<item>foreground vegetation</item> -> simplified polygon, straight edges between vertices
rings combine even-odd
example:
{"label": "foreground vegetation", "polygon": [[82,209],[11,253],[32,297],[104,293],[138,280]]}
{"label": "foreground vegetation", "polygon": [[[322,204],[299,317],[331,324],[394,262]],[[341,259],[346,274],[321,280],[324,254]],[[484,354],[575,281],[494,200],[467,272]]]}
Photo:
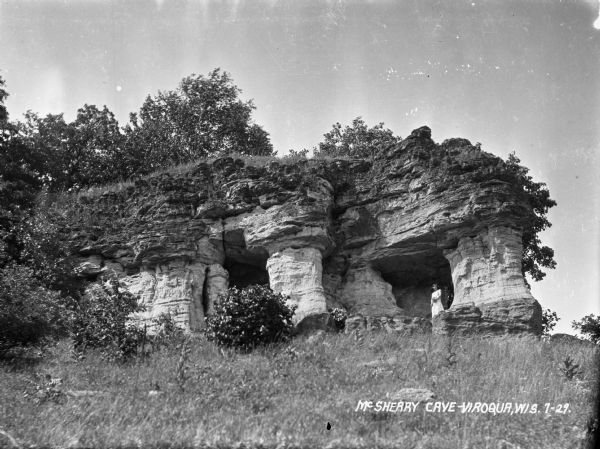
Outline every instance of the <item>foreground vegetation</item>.
{"label": "foreground vegetation", "polygon": [[[583,448],[598,391],[598,349],[586,343],[549,342],[527,338],[453,338],[424,335],[408,337],[370,333],[357,341],[352,335],[327,334],[310,337],[299,337],[285,344],[258,348],[250,353],[221,348],[202,338],[194,338],[181,345],[164,348],[146,358],[138,358],[126,363],[108,363],[95,351],[79,357],[65,339],[38,358],[3,363],[0,367],[0,430],[12,436],[22,447],[182,447],[357,447],[450,448]],[[422,403],[415,412],[356,411],[358,400],[391,401],[394,393],[406,387],[427,388],[436,394],[436,401],[537,403],[540,411],[534,414],[430,413]],[[545,405],[569,404],[568,413],[545,412]],[[7,436],[0,434],[0,444],[10,444]],[[567,357],[580,366],[568,369]]]}

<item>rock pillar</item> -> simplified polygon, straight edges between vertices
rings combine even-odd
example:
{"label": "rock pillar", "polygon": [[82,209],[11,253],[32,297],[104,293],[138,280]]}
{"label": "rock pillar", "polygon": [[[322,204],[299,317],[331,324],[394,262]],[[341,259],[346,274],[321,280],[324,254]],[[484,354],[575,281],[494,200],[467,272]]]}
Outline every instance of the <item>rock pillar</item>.
{"label": "rock pillar", "polygon": [[219,295],[226,294],[229,284],[229,274],[220,264],[211,264],[206,271],[206,276],[204,296],[204,311],[206,315],[214,314],[214,305],[219,299]]}
{"label": "rock pillar", "polygon": [[302,248],[298,249],[289,248],[276,252],[269,257],[266,267],[269,274],[270,286],[273,291],[289,296],[288,303],[298,305],[294,317],[294,323],[300,328],[325,328],[328,317],[325,294],[322,283],[322,259],[321,252],[314,248]]}
{"label": "rock pillar", "polygon": [[454,331],[465,332],[474,330],[485,333],[527,332],[536,333],[541,332],[541,307],[531,294],[525,283],[521,270],[522,248],[521,231],[506,227],[492,227],[474,237],[462,237],[455,249],[445,251],[444,255],[450,263],[454,288],[454,300],[451,308],[441,313],[434,320],[434,331],[439,332],[449,332]]}
{"label": "rock pillar", "polygon": [[338,296],[350,315],[360,314],[366,316],[394,316],[402,313],[402,309],[397,307],[395,298],[392,291],[392,286],[381,277],[380,273],[368,266],[364,266],[359,268],[353,268],[349,269],[344,278],[343,283]]}
{"label": "rock pillar", "polygon": [[228,277],[226,270],[218,264],[209,265],[198,262],[191,263],[181,259],[175,259],[159,265],[144,267],[138,275],[131,276],[121,279],[128,291],[140,297],[140,302],[146,306],[146,310],[135,317],[152,328],[153,320],[164,313],[171,315],[178,326],[187,331],[196,331],[205,328],[205,316],[211,313],[213,305],[219,294],[227,289]]}

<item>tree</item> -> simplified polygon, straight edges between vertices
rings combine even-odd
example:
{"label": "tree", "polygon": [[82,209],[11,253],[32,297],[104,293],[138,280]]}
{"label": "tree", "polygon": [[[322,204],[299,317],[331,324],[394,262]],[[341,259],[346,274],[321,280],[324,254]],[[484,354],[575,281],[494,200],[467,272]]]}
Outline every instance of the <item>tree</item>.
{"label": "tree", "polygon": [[32,156],[23,142],[16,127],[8,121],[8,113],[3,103],[8,94],[3,88],[4,81],[0,76],[0,269],[18,257],[22,246],[16,231],[18,225],[28,218],[35,200],[35,196],[40,185],[37,175],[37,165],[36,158]]}
{"label": "tree", "polygon": [[536,182],[528,175],[529,169],[523,166],[519,165],[520,161],[513,152],[509,156],[506,162],[508,170],[513,174],[519,186],[526,194],[534,214],[533,218],[523,230],[522,244],[523,242],[523,249],[522,270],[524,277],[527,272],[534,281],[541,281],[546,275],[542,268],[554,269],[556,265],[554,258],[554,250],[547,246],[542,246],[539,233],[552,226],[547,217],[548,210],[558,204],[551,198],[545,183]]}
{"label": "tree", "polygon": [[25,114],[25,121],[17,124],[21,136],[30,153],[38,156],[39,169],[37,174],[43,184],[54,190],[61,189],[78,188],[110,182],[128,174],[124,172],[120,163],[125,146],[125,138],[113,113],[105,106],[101,109],[93,105],[86,104],[77,111],[77,118],[71,123],[66,123],[62,114],[49,114],[44,117],[30,111]]}
{"label": "tree", "polygon": [[35,114],[28,112],[24,123],[11,124],[5,120],[2,124],[2,137],[0,141],[0,269],[18,264],[26,266],[43,288],[60,290],[64,297],[74,294],[74,288],[68,275],[72,271],[68,261],[68,250],[60,233],[60,229],[68,219],[49,207],[46,195],[39,195],[45,184],[49,184],[57,177],[60,170],[51,164],[65,155],[57,151],[64,139],[67,126],[61,115],[49,115],[44,120]]}
{"label": "tree", "polygon": [[70,311],[68,299],[60,297],[59,293],[43,287],[28,268],[18,265],[12,265],[0,269],[0,355],[13,347],[43,344],[49,340],[66,334],[70,320]]}
{"label": "tree", "polygon": [[44,189],[37,196],[33,211],[27,219],[18,224],[15,230],[20,244],[20,251],[16,262],[29,268],[36,279],[46,288],[60,292],[62,296],[74,298],[78,297],[81,284],[74,271],[74,264],[68,239],[64,232],[69,229],[69,224],[72,218],[62,206],[54,202],[55,198]]}
{"label": "tree", "polygon": [[58,230],[50,221],[46,213],[33,214],[39,192],[48,174],[48,161],[52,159],[43,147],[29,145],[24,133],[26,124],[14,124],[8,121],[8,113],[3,103],[8,94],[4,89],[4,82],[0,77],[0,354],[16,346],[25,346],[43,343],[66,332],[70,317],[69,306],[73,304],[69,294],[75,291],[64,274],[71,271],[66,263],[67,250],[58,237]]}
{"label": "tree", "polygon": [[6,108],[4,104],[4,100],[8,97],[8,94],[4,88],[5,84],[5,83],[4,79],[0,76],[0,123],[7,121],[8,117],[8,113]]}
{"label": "tree", "polygon": [[384,123],[379,123],[370,129],[360,116],[352,120],[352,126],[347,126],[343,129],[339,122],[333,125],[333,129],[324,135],[324,141],[319,143],[319,147],[315,152],[315,157],[336,157],[343,156],[361,158],[372,158],[378,152],[393,146],[401,140],[400,136],[395,136],[391,130],[384,128]]}
{"label": "tree", "polygon": [[[252,155],[270,155],[274,152],[267,132],[250,120],[254,106],[251,101],[244,102],[239,99],[240,89],[233,83],[228,73],[215,69],[207,77],[193,75],[183,79],[176,90],[158,93],[156,97],[148,96],[137,114],[130,114],[130,122],[122,130],[114,115],[106,106],[102,108],[86,104],[78,110],[76,119],[68,124],[62,114],[49,114],[44,117],[28,110],[22,122],[10,124],[2,100],[8,95],[3,88],[4,82],[0,78],[0,117],[4,117],[2,124],[3,141],[10,137],[12,147],[11,155],[13,166],[22,165],[38,183],[52,190],[75,189],[112,182],[203,157],[236,152]],[[19,151],[14,148],[18,142]]]}
{"label": "tree", "polygon": [[262,128],[251,121],[251,114],[255,107],[251,101],[243,101],[239,99],[240,89],[234,85],[229,73],[216,69],[205,76],[192,74],[181,81],[177,89],[172,91],[160,92],[154,97],[148,95],[138,114],[131,114],[131,122],[126,128],[127,139],[130,144],[129,150],[143,155],[144,165],[138,169],[148,172],[171,165],[190,161],[198,158],[236,152],[251,155],[273,155],[273,149],[267,134]]}
{"label": "tree", "polygon": [[560,319],[556,313],[550,309],[544,309],[542,315],[542,335],[548,335],[553,330],[557,323]]}
{"label": "tree", "polygon": [[118,161],[122,156],[125,138],[113,113],[105,106],[100,110],[94,105],[86,104],[77,111],[77,116],[74,122],[69,125],[73,128],[72,135],[73,140],[67,148],[67,155],[69,162],[67,173],[67,179],[69,186],[79,186],[96,185],[114,181],[126,173],[120,173]]}
{"label": "tree", "polygon": [[44,117],[31,111],[27,111],[24,115],[24,120],[15,123],[20,140],[26,148],[26,152],[30,158],[36,160],[33,170],[39,183],[55,190],[70,187],[67,177],[67,167],[70,155],[69,146],[73,144],[74,129],[64,120],[63,114],[49,114]]}
{"label": "tree", "polygon": [[580,332],[595,344],[600,344],[600,316],[596,316],[593,314],[589,314],[591,315],[584,316],[581,320],[572,322],[572,327]]}

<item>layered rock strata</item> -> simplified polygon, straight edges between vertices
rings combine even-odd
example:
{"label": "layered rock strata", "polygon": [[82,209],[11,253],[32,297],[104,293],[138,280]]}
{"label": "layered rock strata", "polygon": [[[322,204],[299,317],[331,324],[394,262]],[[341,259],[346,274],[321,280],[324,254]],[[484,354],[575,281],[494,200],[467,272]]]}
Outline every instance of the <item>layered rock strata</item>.
{"label": "layered rock strata", "polygon": [[434,332],[540,332],[542,310],[529,293],[521,273],[521,232],[533,216],[532,208],[505,162],[462,139],[451,139],[437,145],[425,126],[391,148],[378,148],[372,160],[344,159],[278,160],[221,158],[145,178],[119,190],[83,195],[67,210],[74,220],[68,236],[81,263],[80,277],[97,282],[110,275],[118,277],[123,287],[138,295],[148,309],[140,318],[148,322],[168,310],[182,327],[191,330],[202,329],[206,315],[212,313],[214,303],[228,286],[267,283],[296,306],[295,323],[300,327],[325,327],[330,308],[343,307],[350,316],[348,328],[359,327],[405,330],[431,327],[430,288],[433,281],[444,286],[455,296],[451,308],[434,317]]}

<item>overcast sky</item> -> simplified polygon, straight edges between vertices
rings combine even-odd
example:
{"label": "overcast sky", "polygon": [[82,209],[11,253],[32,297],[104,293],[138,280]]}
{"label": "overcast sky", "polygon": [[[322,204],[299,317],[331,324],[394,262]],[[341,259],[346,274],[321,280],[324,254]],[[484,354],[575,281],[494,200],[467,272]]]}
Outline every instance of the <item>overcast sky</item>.
{"label": "overcast sky", "polygon": [[600,314],[600,231],[599,227],[600,135],[600,32],[593,25],[598,16],[598,3],[592,0],[468,1],[256,1],[52,1],[0,0],[0,73],[7,82],[9,112],[14,120],[28,109],[45,114],[63,112],[69,120],[84,103],[108,106],[124,125],[130,112],[137,111],[146,95],[174,88],[185,75],[207,73],[218,66],[230,73],[246,99],[252,98],[256,104],[255,120],[267,130],[278,153],[315,146],[336,121],[345,124],[360,115],[371,125],[382,121],[398,135],[407,136],[412,129],[428,124],[436,141],[458,136],[482,143],[483,149],[505,158],[513,149],[537,181],[545,181],[558,204],[548,215],[554,226],[542,235],[544,243],[555,249],[558,266],[542,282],[534,283],[531,290],[542,306],[556,311],[561,319],[555,331],[571,332],[570,322],[590,313]]}

